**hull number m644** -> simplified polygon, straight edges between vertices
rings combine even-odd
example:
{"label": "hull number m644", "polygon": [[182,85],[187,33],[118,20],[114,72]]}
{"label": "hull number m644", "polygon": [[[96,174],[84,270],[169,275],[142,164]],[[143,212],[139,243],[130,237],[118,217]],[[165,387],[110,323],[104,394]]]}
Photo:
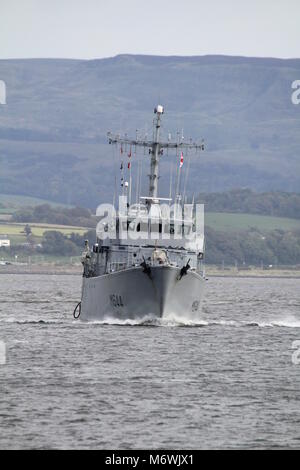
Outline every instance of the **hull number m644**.
{"label": "hull number m644", "polygon": [[122,307],[124,306],[123,301],[121,295],[115,294],[111,294],[110,297],[110,302],[113,307]]}

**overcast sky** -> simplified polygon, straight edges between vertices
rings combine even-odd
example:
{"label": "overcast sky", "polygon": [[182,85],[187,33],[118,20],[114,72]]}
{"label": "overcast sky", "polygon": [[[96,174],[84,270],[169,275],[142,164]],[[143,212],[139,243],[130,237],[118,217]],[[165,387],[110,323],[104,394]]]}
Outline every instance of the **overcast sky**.
{"label": "overcast sky", "polygon": [[193,55],[216,54],[279,57],[300,57],[300,0],[111,0],[0,0],[0,58],[58,57],[63,58],[97,58],[108,57],[123,53],[166,55]]}

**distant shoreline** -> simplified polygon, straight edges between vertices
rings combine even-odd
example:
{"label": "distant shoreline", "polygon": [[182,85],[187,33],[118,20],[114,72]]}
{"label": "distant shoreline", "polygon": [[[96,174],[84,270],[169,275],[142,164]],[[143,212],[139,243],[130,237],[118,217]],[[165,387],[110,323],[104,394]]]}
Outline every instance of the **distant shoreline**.
{"label": "distant shoreline", "polygon": [[206,277],[239,278],[273,278],[300,279],[300,269],[263,269],[255,268],[247,270],[238,270],[234,268],[228,269],[223,270],[208,266],[206,270]]}
{"label": "distant shoreline", "polygon": [[19,274],[38,275],[42,274],[49,275],[82,275],[83,270],[81,265],[66,266],[62,266],[42,264],[34,264],[30,265],[14,265],[0,266],[0,274]]}
{"label": "distant shoreline", "polygon": [[[217,277],[222,278],[277,278],[296,279],[300,279],[300,270],[286,269],[279,269],[267,270],[257,269],[237,271],[235,268],[223,270],[207,266],[206,269],[206,274],[207,278],[213,278]],[[0,275],[10,275],[12,274],[25,275],[82,275],[82,266],[80,265],[61,266],[57,265],[41,264],[33,264],[31,265],[12,265],[0,266]]]}
{"label": "distant shoreline", "polygon": [[274,275],[268,274],[262,275],[264,274],[247,274],[243,275],[235,274],[237,275],[231,274],[226,275],[218,274],[210,274],[212,275],[207,274],[208,278],[229,278],[250,279],[300,279],[300,274],[298,271],[298,273],[294,275],[282,274]]}

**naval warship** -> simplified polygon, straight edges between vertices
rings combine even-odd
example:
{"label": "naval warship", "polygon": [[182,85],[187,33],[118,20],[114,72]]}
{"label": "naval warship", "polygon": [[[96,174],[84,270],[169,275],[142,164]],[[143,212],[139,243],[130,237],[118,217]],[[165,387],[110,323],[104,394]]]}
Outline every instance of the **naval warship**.
{"label": "naval warship", "polygon": [[[197,320],[200,315],[205,276],[204,267],[204,253],[203,206],[199,208],[194,202],[187,204],[180,192],[179,180],[183,165],[183,157],[188,151],[196,153],[204,149],[204,143],[185,142],[183,136],[172,142],[170,137],[164,141],[160,138],[162,116],[164,112],[163,106],[159,105],[154,109],[153,132],[153,140],[131,139],[108,133],[108,143],[120,149],[121,155],[125,148],[130,149],[129,158],[132,148],[141,148],[150,158],[149,190],[147,196],[139,196],[135,204],[130,204],[131,174],[128,182],[124,180],[123,161],[120,168],[122,173],[118,208],[110,210],[98,223],[96,233],[96,243],[90,248],[86,240],[82,257],[83,275],[81,300],[74,311],[74,317],[84,320],[128,319],[159,318],[168,318]],[[178,158],[177,173],[177,186],[170,198],[161,198],[158,194],[159,166],[162,156],[173,149]],[[130,168],[130,161],[126,170]]]}

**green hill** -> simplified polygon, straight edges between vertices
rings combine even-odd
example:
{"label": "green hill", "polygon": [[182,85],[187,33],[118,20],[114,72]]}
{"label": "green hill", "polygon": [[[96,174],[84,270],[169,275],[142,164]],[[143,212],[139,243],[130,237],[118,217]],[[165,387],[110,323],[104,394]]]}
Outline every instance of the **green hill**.
{"label": "green hill", "polygon": [[43,204],[48,204],[55,207],[69,207],[68,205],[60,203],[53,203],[52,201],[46,200],[40,198],[36,198],[28,196],[21,196],[10,194],[0,194],[0,213],[11,213],[17,210],[22,207],[33,206],[37,206]]}
{"label": "green hill", "polygon": [[[7,105],[0,107],[0,192],[10,194],[17,194],[83,206],[93,206],[112,196],[114,171],[112,154],[106,142],[106,131],[111,130],[134,133],[138,124],[140,133],[151,132],[153,106],[160,100],[165,106],[163,134],[183,129],[192,137],[206,138],[206,151],[192,162],[190,190],[198,192],[220,191],[239,186],[262,190],[298,191],[300,186],[300,138],[299,127],[300,107],[291,103],[291,82],[300,77],[300,58],[291,60],[216,56],[190,57],[166,57],[121,55],[110,59],[92,60],[58,60],[52,59],[0,60],[0,79],[5,81],[7,86]],[[175,156],[163,156],[161,181],[162,195],[167,195],[169,177],[167,161]],[[137,168],[133,160],[133,174]],[[149,163],[145,154],[145,166]]]}
{"label": "green hill", "polygon": [[205,215],[205,226],[213,228],[214,230],[228,232],[234,232],[247,231],[253,229],[263,232],[275,230],[281,230],[285,231],[294,230],[300,230],[300,220],[281,217],[276,217],[251,214],[244,214],[208,212]]}

